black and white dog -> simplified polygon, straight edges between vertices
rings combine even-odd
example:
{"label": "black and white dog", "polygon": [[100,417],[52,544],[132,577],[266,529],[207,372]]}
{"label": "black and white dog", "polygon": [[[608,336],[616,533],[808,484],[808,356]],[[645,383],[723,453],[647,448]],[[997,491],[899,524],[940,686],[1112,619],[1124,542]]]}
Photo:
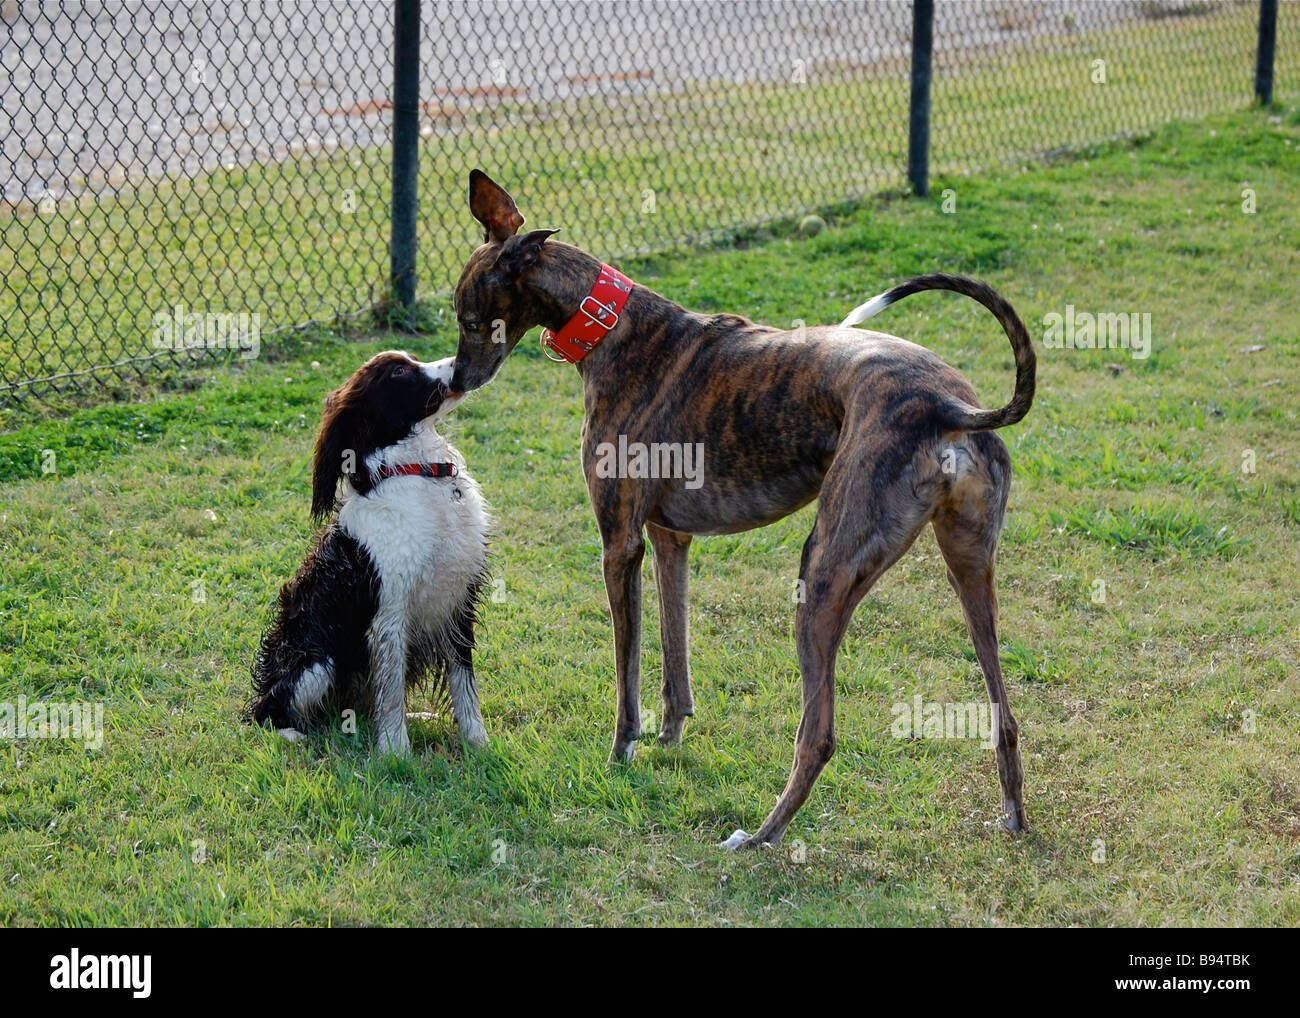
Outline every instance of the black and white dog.
{"label": "black and white dog", "polygon": [[256,695],[251,716],[294,740],[313,723],[349,708],[369,715],[383,753],[409,752],[405,707],[407,688],[430,674],[449,689],[452,709],[462,736],[474,746],[487,743],[471,661],[477,605],[485,583],[488,514],[476,483],[465,471],[462,457],[437,431],[434,424],[464,398],[448,392],[453,359],[423,364],[402,351],[377,354],[326,400],[314,454],[312,516],[318,520],[333,518],[295,577],[281,589],[278,611],[252,666]]}

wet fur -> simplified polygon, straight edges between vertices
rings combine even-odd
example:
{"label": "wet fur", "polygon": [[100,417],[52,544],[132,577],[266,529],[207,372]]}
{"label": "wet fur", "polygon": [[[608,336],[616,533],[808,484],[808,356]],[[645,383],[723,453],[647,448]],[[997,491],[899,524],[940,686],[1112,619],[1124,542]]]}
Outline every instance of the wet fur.
{"label": "wet fur", "polygon": [[[451,405],[446,383],[451,364],[423,365],[402,353],[377,355],[327,399],[313,459],[313,515],[332,517],[294,578],[281,589],[277,609],[253,663],[253,721],[296,733],[350,708],[373,719],[382,748],[401,753],[408,747],[404,710],[406,689],[431,679],[436,697],[450,700],[463,734],[472,742],[485,741],[472,666],[476,615],[486,580],[486,511],[473,479],[465,474],[460,456],[435,431],[432,417]],[[370,474],[382,464],[435,461],[458,461],[460,474],[450,478],[392,477],[375,482]],[[391,371],[402,366],[411,368],[396,379]]]}

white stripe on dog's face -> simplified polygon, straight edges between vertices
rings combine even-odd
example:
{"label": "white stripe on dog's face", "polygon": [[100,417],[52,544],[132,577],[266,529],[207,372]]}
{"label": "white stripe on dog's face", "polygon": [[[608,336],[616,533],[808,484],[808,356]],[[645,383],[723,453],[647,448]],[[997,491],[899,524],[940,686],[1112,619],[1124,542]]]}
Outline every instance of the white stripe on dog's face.
{"label": "white stripe on dog's face", "polygon": [[[432,362],[422,362],[404,350],[391,350],[379,355],[390,354],[403,357],[410,361],[412,365],[425,374],[430,380],[442,383],[450,392],[450,384],[453,373],[455,357],[450,357]],[[461,393],[444,399],[442,403],[426,420],[438,421],[463,401],[465,393]]]}
{"label": "white stripe on dog's face", "polygon": [[[435,362],[417,362],[428,377],[449,387],[453,372],[454,362],[454,357],[449,357]],[[440,419],[462,402],[465,394],[461,393],[445,399],[433,416],[435,420]]]}
{"label": "white stripe on dog's face", "polygon": [[417,362],[429,377],[434,380],[449,384],[453,370],[454,358],[449,357],[439,361],[429,362]]}

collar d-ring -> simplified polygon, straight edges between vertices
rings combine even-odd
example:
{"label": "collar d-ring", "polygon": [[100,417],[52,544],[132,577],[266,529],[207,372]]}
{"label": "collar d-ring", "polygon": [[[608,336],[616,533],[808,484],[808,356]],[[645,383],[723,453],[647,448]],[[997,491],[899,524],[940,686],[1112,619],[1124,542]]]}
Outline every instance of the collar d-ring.
{"label": "collar d-ring", "polygon": [[568,363],[567,358],[552,353],[551,343],[553,339],[553,333],[547,328],[543,328],[540,335],[540,345],[543,353],[549,360],[559,363]]}

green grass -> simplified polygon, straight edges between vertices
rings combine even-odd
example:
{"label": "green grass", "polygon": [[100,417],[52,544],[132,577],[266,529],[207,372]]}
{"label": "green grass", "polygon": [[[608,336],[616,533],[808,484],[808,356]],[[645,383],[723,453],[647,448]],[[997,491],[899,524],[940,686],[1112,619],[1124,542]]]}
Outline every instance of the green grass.
{"label": "green grass", "polygon": [[[1300,749],[1297,738],[1300,341],[1300,114],[1244,112],[1093,150],[1053,166],[936,182],[958,192],[954,215],[927,201],[874,200],[833,217],[828,231],[804,241],[783,224],[731,247],[622,263],[630,275],[693,308],[734,310],[774,324],[831,321],[894,280],[938,268],[984,276],[1009,297],[1037,335],[1049,310],[1149,311],[1154,352],[1040,350],[1039,399],[1025,422],[1004,432],[1017,470],[1000,562],[1003,657],[1024,748],[1031,833],[1013,836],[996,827],[997,783],[992,754],[972,742],[891,739],[893,702],[979,700],[983,685],[932,537],[926,534],[860,606],[838,661],[839,749],[780,849],[734,857],[715,847],[734,827],[756,828],[784,782],[799,714],[791,590],[812,508],[766,529],[693,544],[691,618],[697,712],[679,749],[644,745],[631,767],[606,764],[614,700],[612,656],[595,529],[578,466],[579,379],[525,342],[493,384],[458,412],[451,430],[499,514],[492,554],[500,594],[483,611],[478,662],[491,748],[463,753],[449,718],[413,725],[414,758],[389,764],[337,729],[298,747],[239,723],[250,659],[274,595],[308,545],[307,459],[321,397],[373,350],[397,344],[440,357],[455,347],[450,329],[418,338],[305,336],[247,366],[215,368],[191,390],[16,425],[0,442],[0,699],[103,700],[105,746],[23,741],[0,746],[0,922],[7,924],[629,924],[1300,924]],[[929,346],[969,375],[989,406],[1010,394],[1013,368],[1005,338],[983,310],[951,295],[923,294],[888,310],[875,324]],[[647,565],[644,709],[658,711],[657,605]],[[1258,213],[1240,212],[1242,187],[1257,190]],[[46,448],[58,473],[39,473]]]}
{"label": "green grass", "polygon": [[[1223,557],[1235,557],[1242,539],[1228,534],[1229,524],[1218,526],[1202,512],[1181,507],[1138,504],[1116,512],[1110,506],[1068,510],[1062,513],[1048,512],[1048,521],[1065,530],[1109,543],[1118,548],[1146,550],[1153,553],[1174,550],[1189,554],[1214,554]],[[1206,508],[1213,513],[1218,507],[1212,504]]]}
{"label": "green grass", "polygon": [[[904,62],[812,67],[803,85],[779,79],[742,85],[705,81],[671,92],[537,104],[505,103],[474,111],[431,103],[425,112],[433,132],[422,141],[419,279],[428,294],[448,293],[478,232],[464,205],[467,168],[478,165],[508,184],[534,225],[563,228],[563,238],[605,256],[648,250],[903,185],[907,154],[908,81]],[[0,381],[33,378],[152,354],[153,315],[172,308],[261,314],[264,330],[366,309],[387,297],[390,152],[380,148],[319,153],[187,179],[175,177],[128,187],[117,200],[65,200],[54,213],[0,209]],[[1085,33],[1062,26],[1025,44],[936,53],[932,164],[938,173],[956,173],[1153,128],[1167,119],[1219,113],[1250,102],[1257,11],[1254,4],[1213,6],[1191,17],[1128,21],[1119,29]],[[1280,15],[1276,75],[1279,97],[1300,95],[1300,4],[1283,4]],[[598,144],[579,144],[572,124],[599,124]],[[1092,82],[1096,59],[1106,60],[1106,84]],[[141,365],[119,368],[127,392]]]}

